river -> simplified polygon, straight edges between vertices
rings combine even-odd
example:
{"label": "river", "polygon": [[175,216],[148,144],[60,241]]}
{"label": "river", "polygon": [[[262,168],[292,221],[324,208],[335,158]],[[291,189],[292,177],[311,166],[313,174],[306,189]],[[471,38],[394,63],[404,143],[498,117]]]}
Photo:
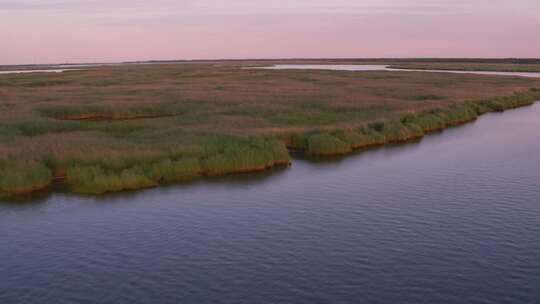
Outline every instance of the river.
{"label": "river", "polygon": [[427,136],[420,142],[374,149],[335,160],[313,161],[296,157],[292,167],[259,174],[250,174],[198,181],[194,183],[101,197],[87,197],[57,192],[28,202],[0,203],[0,303],[382,303],[536,303],[540,296],[540,143],[537,139],[540,126],[540,103],[530,107],[483,116],[476,122]]}

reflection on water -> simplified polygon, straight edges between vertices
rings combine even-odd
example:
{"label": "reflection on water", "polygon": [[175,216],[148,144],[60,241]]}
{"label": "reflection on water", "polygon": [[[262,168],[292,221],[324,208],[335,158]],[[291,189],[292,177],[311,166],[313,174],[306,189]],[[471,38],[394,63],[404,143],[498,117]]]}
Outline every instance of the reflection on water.
{"label": "reflection on water", "polygon": [[407,69],[397,69],[389,68],[388,65],[326,65],[322,64],[318,65],[305,65],[284,64],[280,65],[276,65],[268,67],[261,67],[256,69],[273,69],[277,70],[294,69],[302,69],[332,70],[355,71],[406,71],[427,72],[446,73],[469,74],[494,75],[540,78],[540,73],[522,72],[502,72],[480,71],[469,71],[447,70],[429,70]]}
{"label": "reflection on water", "polygon": [[[65,69],[46,69],[42,70],[16,70],[4,71],[0,71],[0,74],[17,74],[36,73],[60,73],[66,71]],[[71,69],[69,70],[73,70],[75,69]]]}
{"label": "reflection on water", "polygon": [[540,122],[539,105],[501,113],[488,114],[473,123],[428,136],[418,143],[373,149],[342,158],[327,161],[296,158],[292,167],[270,172],[200,180],[193,183],[100,197],[53,193],[41,198],[38,203],[0,204],[0,303],[357,303],[535,303],[538,299],[540,264],[540,142],[536,140]]}

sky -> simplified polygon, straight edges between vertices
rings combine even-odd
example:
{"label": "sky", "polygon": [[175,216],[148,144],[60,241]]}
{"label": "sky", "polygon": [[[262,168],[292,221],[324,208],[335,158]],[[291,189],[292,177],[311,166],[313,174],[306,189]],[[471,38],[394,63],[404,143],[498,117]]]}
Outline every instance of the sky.
{"label": "sky", "polygon": [[112,62],[142,60],[202,59],[284,58],[442,57],[540,57],[540,0],[274,0],[0,0],[0,64],[103,62]]}

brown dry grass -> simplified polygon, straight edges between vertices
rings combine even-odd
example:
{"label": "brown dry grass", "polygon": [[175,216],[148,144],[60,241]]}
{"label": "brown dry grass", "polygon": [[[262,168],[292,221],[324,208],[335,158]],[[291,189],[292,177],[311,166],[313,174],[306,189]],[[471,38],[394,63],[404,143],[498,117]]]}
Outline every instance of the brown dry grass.
{"label": "brown dry grass", "polygon": [[[107,67],[58,74],[0,75],[0,132],[11,133],[0,137],[0,154],[29,153],[37,155],[62,151],[74,151],[83,155],[88,151],[125,151],[142,150],[157,151],[182,147],[197,147],[203,143],[205,137],[213,135],[258,135],[298,133],[316,129],[351,128],[360,127],[372,121],[398,117],[406,113],[447,106],[466,101],[508,94],[540,86],[540,79],[412,72],[283,71],[267,70],[244,70],[230,64],[218,67],[206,64],[191,65],[177,64],[173,65],[149,65],[118,67]],[[72,122],[59,120],[68,117],[65,113],[72,113],[73,117],[88,117],[104,115],[109,118],[134,119],[120,122],[100,122],[90,121]],[[154,116],[154,119],[135,119]]]}

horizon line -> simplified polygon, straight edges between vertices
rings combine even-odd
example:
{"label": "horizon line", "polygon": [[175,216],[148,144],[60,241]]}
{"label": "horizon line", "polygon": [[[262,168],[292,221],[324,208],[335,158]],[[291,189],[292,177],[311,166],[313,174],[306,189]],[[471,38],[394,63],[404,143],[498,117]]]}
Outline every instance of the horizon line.
{"label": "horizon line", "polygon": [[101,64],[105,65],[126,64],[176,63],[203,62],[231,62],[254,61],[291,61],[295,60],[302,61],[316,60],[337,61],[360,61],[373,60],[377,61],[388,60],[428,60],[451,61],[480,61],[505,61],[512,60],[517,61],[514,63],[521,63],[518,61],[540,61],[540,57],[476,57],[471,57],[291,57],[269,58],[226,58],[212,59],[208,58],[194,59],[159,59],[139,60],[117,61],[89,62],[66,62],[44,63],[33,63],[11,64],[0,64],[0,67],[29,66],[47,66],[70,65],[96,65]]}

